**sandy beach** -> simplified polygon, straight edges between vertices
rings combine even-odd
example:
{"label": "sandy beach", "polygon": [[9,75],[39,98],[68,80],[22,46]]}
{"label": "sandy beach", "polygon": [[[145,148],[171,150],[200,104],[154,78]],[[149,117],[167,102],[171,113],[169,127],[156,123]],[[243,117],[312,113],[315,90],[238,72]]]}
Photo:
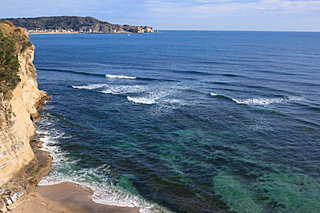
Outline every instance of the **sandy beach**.
{"label": "sandy beach", "polygon": [[71,183],[62,183],[58,184],[49,186],[38,186],[36,190],[32,193],[24,197],[18,202],[11,206],[12,213],[35,213],[33,212],[49,213],[103,213],[101,212],[108,213],[135,213],[140,212],[138,208],[121,207],[111,206],[104,205],[93,202],[90,196],[92,192],[81,187],[81,186]]}

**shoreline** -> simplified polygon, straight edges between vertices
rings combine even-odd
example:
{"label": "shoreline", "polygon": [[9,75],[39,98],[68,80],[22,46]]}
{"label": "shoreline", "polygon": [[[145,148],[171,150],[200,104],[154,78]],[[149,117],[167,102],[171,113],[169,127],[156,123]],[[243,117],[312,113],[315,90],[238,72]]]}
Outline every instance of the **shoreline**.
{"label": "shoreline", "polygon": [[[30,143],[36,157],[37,161],[40,166],[36,173],[32,175],[31,182],[33,186],[29,188],[23,196],[11,205],[7,206],[8,210],[13,213],[32,213],[36,212],[47,213],[93,213],[139,213],[140,208],[136,207],[129,207],[115,206],[93,202],[92,196],[94,192],[91,189],[76,183],[70,182],[67,181],[50,185],[39,185],[42,179],[49,174],[52,169],[54,159],[51,152],[43,149],[44,143],[41,139],[44,135],[36,132]],[[39,101],[37,104],[38,111],[45,108],[45,101],[49,99],[47,95],[46,97]],[[38,113],[36,121],[42,119]]]}
{"label": "shoreline", "polygon": [[[40,140],[45,136],[40,133],[36,133],[30,141],[30,145],[35,155],[35,162],[30,163],[29,167],[33,168],[31,173],[27,174],[29,182],[29,184],[22,196],[6,208],[13,213],[32,213],[36,212],[47,213],[92,213],[139,213],[140,207],[127,207],[107,205],[94,202],[91,196],[93,195],[93,191],[76,183],[66,181],[60,183],[49,185],[39,185],[40,181],[47,175],[50,173],[53,165],[53,154],[46,150],[43,150],[44,142]],[[45,101],[49,100],[52,98],[46,94],[36,103],[36,108],[40,110],[45,108]],[[32,116],[34,121],[38,121],[42,119],[38,113]],[[22,177],[25,172],[24,168],[17,176]],[[14,183],[23,184],[19,180]]]}
{"label": "shoreline", "polygon": [[[49,151],[43,150],[44,142],[40,140],[45,136],[42,134],[36,133],[30,143],[36,157],[39,166],[35,173],[31,176],[29,188],[24,195],[20,197],[17,201],[6,207],[13,213],[32,213],[36,212],[47,213],[92,213],[139,213],[139,207],[129,207],[115,206],[93,202],[92,196],[94,192],[90,189],[76,183],[66,181],[50,185],[38,185],[44,177],[49,174],[52,169],[53,163],[53,156]],[[37,103],[37,108],[40,110],[45,108],[45,101],[51,96],[47,96]],[[38,114],[36,121],[42,119]]]}
{"label": "shoreline", "polygon": [[139,208],[111,206],[102,204],[95,203],[91,198],[93,192],[78,185],[73,183],[67,182],[63,182],[63,183],[46,186],[38,186],[35,191],[22,198],[16,203],[12,207],[11,213],[31,213],[35,212],[48,213],[75,213],[73,212],[82,213],[98,213],[102,212],[107,213],[139,213]]}
{"label": "shoreline", "polygon": [[28,35],[46,34],[146,34],[144,33],[140,33],[124,32],[108,33],[93,33],[77,32],[28,32]]}
{"label": "shoreline", "polygon": [[28,35],[33,34],[82,34],[79,32],[28,32]]}

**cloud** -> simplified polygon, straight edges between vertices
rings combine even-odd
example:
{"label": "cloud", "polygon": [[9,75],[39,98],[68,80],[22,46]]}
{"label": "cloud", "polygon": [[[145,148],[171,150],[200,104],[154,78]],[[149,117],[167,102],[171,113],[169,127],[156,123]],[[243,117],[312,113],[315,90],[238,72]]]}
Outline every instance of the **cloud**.
{"label": "cloud", "polygon": [[234,0],[204,0],[182,1],[169,1],[151,0],[146,1],[144,6],[149,8],[153,12],[158,13],[162,15],[173,15],[177,14],[182,15],[186,17],[214,17],[218,16],[241,15],[250,12],[257,12],[280,13],[306,13],[316,11],[320,11],[320,0],[248,0],[244,1]]}
{"label": "cloud", "polygon": [[320,0],[89,0],[58,0],[54,1],[48,0],[34,0],[30,2],[23,0],[14,0],[6,1],[4,0],[0,2],[0,17],[18,17],[66,15],[93,16],[102,20],[108,21],[112,23],[140,25],[148,25],[165,29],[272,29],[280,30],[287,29],[302,29],[319,31],[320,21]]}

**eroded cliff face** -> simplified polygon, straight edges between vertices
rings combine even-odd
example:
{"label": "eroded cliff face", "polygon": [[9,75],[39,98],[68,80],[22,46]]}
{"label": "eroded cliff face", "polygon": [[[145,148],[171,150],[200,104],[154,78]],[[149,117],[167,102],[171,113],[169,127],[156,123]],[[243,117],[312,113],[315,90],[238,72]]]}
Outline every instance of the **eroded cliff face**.
{"label": "eroded cliff face", "polygon": [[154,32],[153,28],[149,27],[138,27],[138,33],[154,33]]}
{"label": "eroded cliff face", "polygon": [[[17,73],[20,78],[20,82],[12,89],[8,91],[0,93],[0,195],[7,206],[16,199],[13,195],[15,193],[24,193],[17,188],[22,187],[26,188],[27,186],[16,186],[20,184],[11,180],[17,179],[17,175],[26,175],[22,171],[29,169],[37,169],[36,163],[37,159],[30,145],[30,141],[35,134],[35,128],[32,122],[40,118],[37,109],[48,97],[47,93],[38,89],[36,78],[37,77],[36,70],[32,62],[34,57],[34,47],[30,42],[26,30],[19,28],[8,22],[1,22],[0,29],[4,37],[9,36],[14,42],[17,49],[17,54],[20,67]],[[23,180],[20,185],[28,184],[27,177],[22,177]],[[10,200],[4,200],[6,192]],[[29,167],[32,162],[33,166]],[[17,189],[12,189],[16,187]]]}

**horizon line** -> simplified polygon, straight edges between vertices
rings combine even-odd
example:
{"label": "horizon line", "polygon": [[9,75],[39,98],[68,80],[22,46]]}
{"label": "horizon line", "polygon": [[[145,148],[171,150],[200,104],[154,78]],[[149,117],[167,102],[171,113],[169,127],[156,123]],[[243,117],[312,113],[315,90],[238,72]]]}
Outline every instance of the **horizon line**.
{"label": "horizon line", "polygon": [[234,29],[160,29],[154,28],[160,31],[217,31],[234,32],[299,32],[316,33],[320,33],[320,29],[319,31],[307,30],[260,30],[240,29],[236,30],[238,29],[232,30]]}
{"label": "horizon line", "polygon": [[[296,32],[315,33],[319,33],[320,31],[320,30],[282,30],[262,29],[261,30],[255,29],[162,29],[155,27],[151,26],[154,30],[171,31],[217,31],[236,32]],[[41,16],[17,17],[4,17],[6,18],[0,17],[0,19],[17,19],[32,18],[51,17],[89,17],[94,18],[100,21],[106,22],[110,22],[106,20],[102,20],[93,16],[85,15],[87,16],[75,15],[57,15],[49,16],[51,15],[47,16]],[[124,24],[119,24],[122,25],[126,25],[126,23]]]}

